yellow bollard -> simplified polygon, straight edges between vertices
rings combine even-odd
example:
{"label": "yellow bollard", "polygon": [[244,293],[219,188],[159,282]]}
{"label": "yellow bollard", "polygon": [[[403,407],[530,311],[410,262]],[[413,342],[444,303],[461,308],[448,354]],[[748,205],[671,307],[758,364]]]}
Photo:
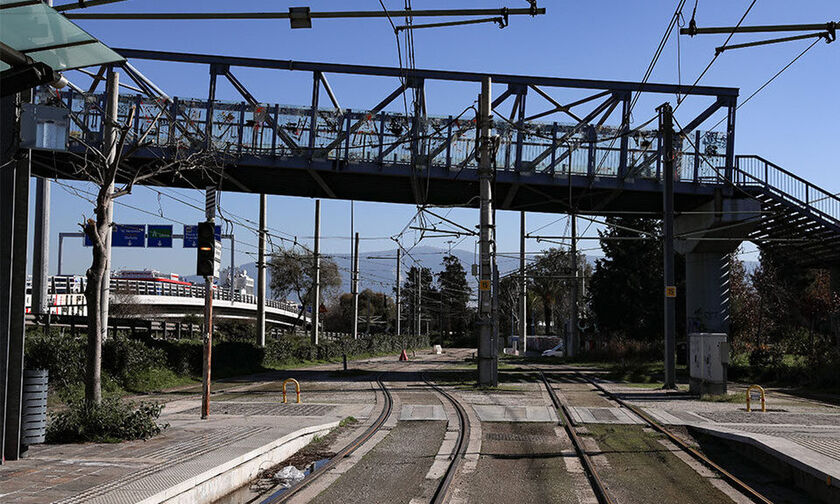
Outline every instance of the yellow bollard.
{"label": "yellow bollard", "polygon": [[289,379],[284,380],[282,386],[283,384],[283,403],[287,403],[286,386],[288,382],[293,382],[295,386],[297,399],[296,403],[301,404],[301,392],[300,385],[298,381],[292,378],[287,378]]}
{"label": "yellow bollard", "polygon": [[756,385],[752,385],[747,389],[746,398],[746,410],[751,413],[751,392],[754,388],[760,391],[761,410],[762,412],[766,412],[766,396],[765,391],[762,386]]}

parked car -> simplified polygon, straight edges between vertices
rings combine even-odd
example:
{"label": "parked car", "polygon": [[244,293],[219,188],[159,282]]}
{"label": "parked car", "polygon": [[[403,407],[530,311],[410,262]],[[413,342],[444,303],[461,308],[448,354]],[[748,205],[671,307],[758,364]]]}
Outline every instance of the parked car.
{"label": "parked car", "polygon": [[565,354],[565,342],[561,341],[556,346],[550,349],[543,351],[542,354],[543,357],[548,357],[552,356],[563,357]]}

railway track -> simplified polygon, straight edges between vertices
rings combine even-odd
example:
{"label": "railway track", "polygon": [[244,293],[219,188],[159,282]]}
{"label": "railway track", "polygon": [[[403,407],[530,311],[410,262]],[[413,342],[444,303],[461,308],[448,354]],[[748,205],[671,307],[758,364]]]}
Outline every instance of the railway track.
{"label": "railway track", "polygon": [[382,410],[374,423],[352,442],[340,451],[326,463],[314,471],[301,481],[287,489],[280,489],[261,501],[261,504],[276,504],[285,503],[302,490],[308,486],[322,475],[334,467],[344,458],[350,455],[354,452],[366,442],[380,429],[392,412],[393,400],[391,395],[384,383],[380,374],[376,380],[385,398]]}
{"label": "railway track", "polygon": [[[645,422],[647,426],[661,433],[682,450],[709,468],[717,472],[720,476],[737,490],[756,503],[765,504],[773,504],[772,501],[689,445],[678,436],[652,418],[639,408],[623,400],[589,377],[576,371],[573,375],[587,382],[594,386],[610,400],[631,411]],[[538,372],[551,398],[552,402],[562,418],[564,426],[583,465],[585,473],[600,504],[615,504],[616,502],[608,491],[584,447],[572,424],[568,409],[559,399],[552,383],[542,370]]]}
{"label": "railway track", "polygon": [[541,370],[539,374],[548,392],[552,402],[557,411],[560,413],[563,425],[572,442],[575,451],[582,463],[586,475],[594,492],[599,504],[614,504],[615,502],[609,494],[594,465],[587,453],[577,433],[572,424],[570,415],[565,405],[561,403],[554,389],[548,379]]}
{"label": "railway track", "polygon": [[773,502],[759,492],[689,445],[685,441],[665,427],[657,422],[642,410],[618,397],[593,379],[580,373],[576,373],[577,376],[591,384],[611,400],[633,412],[650,427],[664,435],[682,450],[709,468],[717,472],[727,482],[755,502],[763,504],[773,504]]}
{"label": "railway track", "polygon": [[[381,373],[376,380],[385,398],[383,408],[376,420],[361,434],[326,463],[314,471],[301,481],[287,489],[279,489],[261,501],[261,504],[279,504],[287,502],[302,490],[333,468],[343,459],[350,455],[370,440],[376,432],[380,430],[388,419],[393,413],[393,399],[390,392],[383,379]],[[468,418],[464,408],[457,399],[423,375],[423,380],[428,387],[452,404],[456,412],[459,424],[458,433],[450,461],[433,494],[430,504],[442,504],[448,501],[450,495],[451,485],[459,466],[465,455],[470,432]]]}
{"label": "railway track", "polygon": [[459,421],[459,426],[458,435],[452,457],[445,473],[441,479],[431,501],[431,504],[442,504],[448,501],[452,482],[465,455],[470,434],[470,428],[467,414],[462,404],[450,394],[428,379],[428,376],[423,375],[424,382],[446,399],[452,404],[457,414]]}

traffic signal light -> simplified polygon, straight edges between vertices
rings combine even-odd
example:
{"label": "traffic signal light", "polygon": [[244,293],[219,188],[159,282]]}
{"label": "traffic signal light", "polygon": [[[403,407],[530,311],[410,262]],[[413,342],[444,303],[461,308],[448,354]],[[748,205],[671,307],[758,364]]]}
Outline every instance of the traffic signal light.
{"label": "traffic signal light", "polygon": [[198,223],[197,232],[197,275],[204,276],[214,276],[215,270],[216,243],[215,234],[215,224],[211,221],[207,221]]}

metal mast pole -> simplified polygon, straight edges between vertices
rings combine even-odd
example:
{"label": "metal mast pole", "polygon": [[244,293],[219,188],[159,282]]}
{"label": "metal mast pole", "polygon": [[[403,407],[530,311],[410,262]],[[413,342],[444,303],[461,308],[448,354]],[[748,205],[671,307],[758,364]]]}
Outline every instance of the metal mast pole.
{"label": "metal mast pole", "polygon": [[398,247],[396,254],[396,303],[396,335],[401,336],[401,251]]}
{"label": "metal mast pole", "polygon": [[525,254],[526,250],[526,242],[525,238],[526,232],[526,217],[523,210],[520,214],[520,275],[519,324],[519,332],[521,343],[522,354],[524,355],[527,351],[527,297],[526,258]]}
{"label": "metal mast pole", "polygon": [[44,178],[38,177],[36,181],[35,202],[35,220],[32,275],[32,299],[31,303],[32,313],[38,315],[45,315],[48,319],[50,315],[46,302],[48,292],[49,264],[50,212],[50,181]]}
{"label": "metal mast pole", "polygon": [[492,173],[490,152],[491,106],[491,77],[484,77],[482,81],[479,108],[480,157],[479,163],[480,209],[480,254],[479,277],[479,325],[478,360],[479,386],[496,386],[497,350],[494,346],[493,302],[492,289],[494,269],[494,262],[491,251],[494,238],[492,213],[493,211],[491,185],[492,181]]}
{"label": "metal mast pole", "polygon": [[230,300],[232,304],[235,300],[235,288],[234,284],[235,272],[235,235],[231,233],[229,237],[230,243],[230,254],[229,281],[230,283],[229,288]]}
{"label": "metal mast pole", "polygon": [[353,340],[358,339],[358,324],[359,302],[359,293],[358,289],[359,273],[359,234],[355,232],[354,253],[354,260],[352,272],[352,282],[351,289],[353,300],[353,319],[352,330]]}
{"label": "metal mast pole", "polygon": [[663,151],[664,163],[663,206],[664,220],[663,224],[664,238],[663,248],[664,254],[663,268],[664,272],[664,305],[665,317],[664,321],[665,351],[664,359],[665,371],[664,388],[676,389],[675,365],[676,293],[674,263],[674,161],[675,154],[673,146],[674,140],[672,109],[670,103],[665,103],[659,108],[660,114],[660,121],[659,125],[663,140],[664,147]]}
{"label": "metal mast pole", "polygon": [[422,319],[421,311],[422,295],[422,290],[421,286],[422,280],[422,271],[420,266],[418,265],[415,271],[416,271],[415,280],[416,278],[416,301],[415,305],[416,315],[416,319],[415,326],[416,324],[415,336],[419,337],[421,334],[422,327],[421,323]]}
{"label": "metal mast pole", "polygon": [[571,262],[573,273],[572,277],[571,294],[570,341],[568,352],[568,356],[573,357],[577,355],[579,347],[578,334],[578,272],[577,249],[576,217],[573,212],[571,215]]}
{"label": "metal mast pole", "polygon": [[313,257],[314,263],[314,290],[312,298],[312,313],[311,318],[312,326],[311,341],[313,345],[318,345],[319,341],[319,319],[320,297],[320,200],[316,200],[315,211],[314,249]]}
{"label": "metal mast pole", "polygon": [[257,343],[260,347],[265,346],[265,337],[266,333],[265,328],[266,276],[265,248],[266,246],[266,207],[267,199],[266,194],[260,194],[259,227],[259,232],[257,272]]}

